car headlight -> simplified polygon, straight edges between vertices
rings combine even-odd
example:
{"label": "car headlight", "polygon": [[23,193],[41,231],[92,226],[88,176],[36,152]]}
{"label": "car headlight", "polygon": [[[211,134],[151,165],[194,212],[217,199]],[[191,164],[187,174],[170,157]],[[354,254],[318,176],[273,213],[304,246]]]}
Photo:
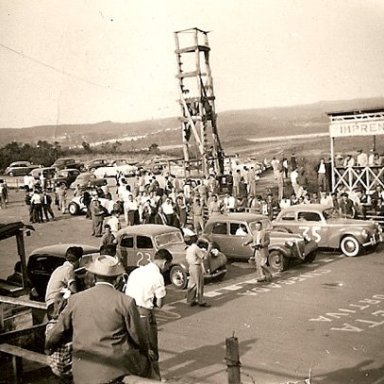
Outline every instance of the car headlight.
{"label": "car headlight", "polygon": [[368,238],[369,236],[369,235],[368,231],[364,229],[361,234],[362,234],[363,237]]}
{"label": "car headlight", "polygon": [[293,247],[295,243],[293,242],[295,241],[288,240],[290,241],[286,241],[286,245],[289,247]]}

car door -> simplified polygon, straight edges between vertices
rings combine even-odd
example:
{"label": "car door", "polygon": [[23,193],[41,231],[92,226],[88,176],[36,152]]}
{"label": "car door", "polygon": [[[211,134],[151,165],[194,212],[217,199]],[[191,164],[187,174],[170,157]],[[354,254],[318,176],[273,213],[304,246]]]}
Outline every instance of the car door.
{"label": "car door", "polygon": [[136,241],[136,249],[135,262],[136,266],[143,266],[149,263],[153,258],[155,251],[152,239],[150,236],[138,235],[137,234]]}
{"label": "car door", "polygon": [[135,255],[136,255],[134,244],[134,236],[132,235],[123,235],[119,242],[119,246],[118,248],[120,255],[121,260],[125,268],[131,268],[135,266],[136,265],[135,261],[136,257]]}
{"label": "car door", "polygon": [[211,235],[212,243],[214,244],[216,243],[221,252],[222,252],[227,256],[231,257],[233,254],[228,236],[228,223],[226,222],[216,221],[218,222],[213,222],[211,226]]}
{"label": "car door", "polygon": [[246,223],[242,222],[229,222],[229,231],[228,240],[231,247],[231,251],[234,257],[248,260],[252,256],[254,252],[250,245],[243,246],[244,242],[248,241],[251,237],[250,231]]}

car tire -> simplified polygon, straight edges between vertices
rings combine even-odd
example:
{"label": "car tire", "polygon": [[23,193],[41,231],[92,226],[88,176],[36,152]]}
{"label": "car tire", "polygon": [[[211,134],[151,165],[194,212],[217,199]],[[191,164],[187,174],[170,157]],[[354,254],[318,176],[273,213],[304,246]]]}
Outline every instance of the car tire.
{"label": "car tire", "polygon": [[68,210],[70,214],[74,216],[79,215],[80,209],[78,205],[76,203],[72,202],[71,202],[68,207]]}
{"label": "car tire", "polygon": [[340,248],[344,255],[348,257],[354,257],[356,256],[360,253],[361,247],[359,242],[354,236],[348,235],[344,237],[343,237],[340,243]]}
{"label": "car tire", "polygon": [[315,259],[317,254],[316,252],[312,252],[306,256],[304,260],[304,263],[312,263]]}
{"label": "car tire", "polygon": [[187,273],[185,271],[181,266],[177,265],[176,265],[171,268],[170,273],[170,280],[171,282],[176,288],[181,289],[185,289],[187,285],[188,281]]}
{"label": "car tire", "polygon": [[276,271],[281,272],[287,269],[289,264],[289,259],[281,252],[277,250],[274,250],[269,253],[268,259],[268,263],[271,269],[275,270]]}

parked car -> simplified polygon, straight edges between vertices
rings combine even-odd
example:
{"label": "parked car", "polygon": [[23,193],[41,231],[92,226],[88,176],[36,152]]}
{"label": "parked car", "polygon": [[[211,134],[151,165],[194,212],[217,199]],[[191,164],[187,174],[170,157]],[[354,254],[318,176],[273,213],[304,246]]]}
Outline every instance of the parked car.
{"label": "parked car", "polygon": [[[70,214],[75,216],[76,215],[84,214],[87,212],[87,208],[84,204],[82,196],[77,196],[73,197],[68,206],[68,210]],[[111,200],[99,197],[98,199],[100,202],[101,206],[103,206],[106,210],[109,215],[112,213],[115,202]]]}
{"label": "parked car", "polygon": [[54,167],[58,169],[58,170],[67,169],[65,168],[77,169],[81,171],[84,170],[84,165],[83,163],[72,158],[60,158],[62,159],[57,159],[53,165],[52,163],[52,167]]}
{"label": "parked car", "polygon": [[126,165],[112,166],[114,165],[100,167],[94,171],[95,176],[99,178],[106,177],[117,177],[118,175],[122,175],[126,177],[134,177],[138,169],[136,166],[128,164],[124,164]]}
{"label": "parked car", "polygon": [[23,166],[9,167],[5,170],[4,175],[9,176],[16,177],[20,177],[28,175],[32,170],[42,167],[38,165],[31,165],[29,166]]}
{"label": "parked car", "polygon": [[70,186],[71,189],[75,189],[78,184],[81,188],[90,187],[94,187],[106,185],[108,184],[107,180],[104,178],[99,178],[95,175],[92,173],[87,172],[85,173],[80,173]]}
{"label": "parked car", "polygon": [[63,183],[68,187],[73,183],[80,174],[80,171],[77,169],[63,169],[65,170],[61,170],[57,171],[56,175],[53,180],[55,185],[59,185]]}
{"label": "parked car", "polygon": [[15,161],[17,162],[13,162],[6,168],[4,173],[6,174],[10,174],[9,173],[10,168],[27,168],[32,166],[32,163],[28,161]]}
{"label": "parked car", "polygon": [[[117,253],[120,259],[127,270],[144,265],[153,260],[154,255],[158,249],[166,249],[173,255],[173,260],[168,272],[170,281],[175,287],[182,289],[187,286],[188,278],[188,265],[186,261],[186,246],[181,231],[177,228],[169,226],[152,224],[144,224],[142,225],[130,226],[120,230],[117,234]],[[210,249],[209,256],[204,262],[206,273],[205,278],[212,278],[223,277],[226,273],[226,258],[224,254],[212,248],[208,248],[210,245],[207,240],[202,239],[199,245],[207,249]]]}
{"label": "parked car", "polygon": [[105,159],[95,159],[87,162],[84,165],[85,170],[92,172],[101,167],[107,166],[110,164],[109,160]]}
{"label": "parked car", "polygon": [[[230,213],[211,217],[207,222],[201,238],[204,238],[212,242],[213,246],[218,249],[226,255],[228,259],[233,259],[248,260],[253,255],[254,251],[251,245],[243,246],[243,243],[254,233],[256,222],[261,221],[263,228],[269,231],[270,239],[268,265],[273,269],[279,271],[285,270],[289,265],[290,260],[297,259],[308,262],[312,262],[316,256],[317,246],[316,242],[310,239],[306,239],[300,235],[293,234],[272,230],[272,224],[268,217],[262,215],[250,213]],[[238,235],[238,229],[242,226],[246,231],[247,235]]]}
{"label": "parked car", "polygon": [[300,234],[311,237],[315,240],[320,248],[340,249],[346,256],[353,257],[360,254],[363,248],[373,248],[383,241],[382,230],[379,224],[372,221],[349,219],[342,217],[331,208],[318,204],[309,204],[307,205],[296,205],[282,210],[273,223],[274,228],[284,229],[292,233]]}
{"label": "parked car", "polygon": [[98,255],[99,249],[93,246],[81,244],[56,244],[36,249],[28,256],[27,269],[28,278],[30,283],[31,291],[30,295],[31,299],[39,301],[44,301],[47,285],[51,275],[55,269],[65,262],[65,255],[68,248],[74,246],[79,246],[83,248],[84,256],[81,261],[79,272],[83,271],[85,265],[89,263],[95,255]]}

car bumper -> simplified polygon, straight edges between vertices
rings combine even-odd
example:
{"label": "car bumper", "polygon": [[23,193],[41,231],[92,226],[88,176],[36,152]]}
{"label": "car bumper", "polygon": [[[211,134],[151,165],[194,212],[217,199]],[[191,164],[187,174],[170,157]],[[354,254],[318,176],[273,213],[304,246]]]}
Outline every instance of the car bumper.
{"label": "car bumper", "polygon": [[381,243],[379,242],[383,242],[383,237],[381,233],[378,233],[371,236],[370,237],[366,242],[361,245],[364,247],[365,247],[376,246],[374,245]]}
{"label": "car bumper", "polygon": [[226,274],[227,273],[227,269],[225,268],[214,271],[215,272],[209,273],[204,274],[204,278],[211,279],[213,279]]}

